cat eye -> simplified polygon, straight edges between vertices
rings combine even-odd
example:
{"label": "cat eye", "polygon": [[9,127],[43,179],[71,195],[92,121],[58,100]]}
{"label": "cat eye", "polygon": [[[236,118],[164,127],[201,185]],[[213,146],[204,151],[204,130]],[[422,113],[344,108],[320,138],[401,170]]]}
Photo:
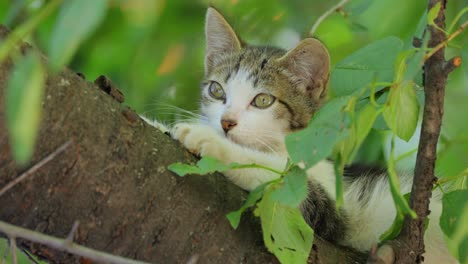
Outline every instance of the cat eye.
{"label": "cat eye", "polygon": [[209,91],[210,96],[218,100],[225,100],[226,96],[225,97],[225,93],[222,87],[218,82],[214,81],[212,81],[209,85],[208,91]]}
{"label": "cat eye", "polygon": [[272,95],[263,93],[256,95],[251,104],[252,105],[258,108],[263,109],[264,109],[272,105],[274,102],[276,98]]}

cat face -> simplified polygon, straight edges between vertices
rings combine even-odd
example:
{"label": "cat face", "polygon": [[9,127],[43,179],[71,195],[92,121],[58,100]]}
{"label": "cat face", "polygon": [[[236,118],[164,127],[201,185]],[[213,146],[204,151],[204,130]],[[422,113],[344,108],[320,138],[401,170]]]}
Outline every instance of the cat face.
{"label": "cat face", "polygon": [[202,114],[207,117],[208,124],[234,142],[244,146],[268,152],[286,152],[284,138],[289,133],[304,128],[326,94],[326,88],[329,72],[329,55],[325,48],[319,41],[310,38],[302,41],[293,49],[289,51],[271,47],[254,47],[242,43],[225,19],[214,8],[209,8],[207,13],[206,34],[205,76],[202,84],[201,107]]}

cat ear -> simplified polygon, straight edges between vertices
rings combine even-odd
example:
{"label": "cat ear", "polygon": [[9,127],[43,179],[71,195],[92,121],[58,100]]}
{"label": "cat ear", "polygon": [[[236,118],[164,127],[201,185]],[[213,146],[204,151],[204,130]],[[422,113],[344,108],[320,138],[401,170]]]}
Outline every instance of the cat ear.
{"label": "cat ear", "polygon": [[322,43],[316,39],[308,38],[301,41],[296,47],[289,51],[282,57],[278,61],[280,65],[297,88],[306,93],[316,104],[327,95],[327,83],[329,78],[330,66],[330,57],[328,51]]}
{"label": "cat ear", "polygon": [[216,65],[225,53],[229,53],[239,51],[241,48],[241,42],[232,28],[221,14],[214,8],[211,7],[207,9],[205,31],[206,43],[205,66],[205,71],[209,71],[212,67]]}

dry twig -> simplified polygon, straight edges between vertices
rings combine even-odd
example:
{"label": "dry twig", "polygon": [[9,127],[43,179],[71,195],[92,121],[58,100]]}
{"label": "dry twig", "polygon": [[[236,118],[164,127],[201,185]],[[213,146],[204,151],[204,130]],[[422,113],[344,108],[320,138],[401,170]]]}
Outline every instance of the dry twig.
{"label": "dry twig", "polygon": [[21,238],[30,241],[48,246],[52,248],[81,256],[92,260],[99,263],[129,264],[149,264],[146,262],[138,261],[118,256],[88,248],[66,240],[67,239],[61,239],[50,236],[31,230],[16,226],[0,221],[0,231],[10,237],[10,243],[15,244],[13,238]]}
{"label": "dry twig", "polygon": [[0,196],[1,196],[6,192],[17,184],[24,180],[30,176],[32,176],[35,172],[62,152],[70,145],[72,141],[70,140],[69,140],[53,152],[37,163],[28,170],[17,177],[5,186],[0,190]]}
{"label": "dry twig", "polygon": [[309,33],[311,36],[314,35],[315,32],[320,24],[328,17],[335,12],[340,9],[350,1],[351,0],[341,0],[341,1],[328,10],[319,17],[313,25]]}

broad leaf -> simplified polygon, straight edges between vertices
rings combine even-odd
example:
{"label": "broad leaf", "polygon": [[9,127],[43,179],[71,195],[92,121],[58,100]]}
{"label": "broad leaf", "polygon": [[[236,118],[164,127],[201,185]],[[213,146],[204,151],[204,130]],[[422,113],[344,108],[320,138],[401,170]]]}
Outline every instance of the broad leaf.
{"label": "broad leaf", "polygon": [[291,168],[284,177],[282,182],[279,183],[279,187],[271,192],[271,196],[274,201],[279,202],[292,207],[298,207],[301,202],[307,197],[307,176],[305,171],[296,166]]}
{"label": "broad leaf", "polygon": [[52,33],[49,49],[49,57],[51,65],[54,70],[58,70],[64,65],[69,62],[79,46],[93,31],[101,22],[105,15],[107,7],[107,0],[68,0],[64,2]]}
{"label": "broad leaf", "polygon": [[39,128],[42,111],[41,103],[43,98],[43,93],[45,78],[45,74],[40,59],[37,54],[30,52],[25,56],[18,59],[9,79],[6,98],[7,125],[9,132],[9,136],[13,151],[14,158],[19,164],[23,164],[27,163],[33,154],[34,146]]}
{"label": "broad leaf", "polygon": [[464,140],[461,136],[456,138],[452,141],[448,142],[444,148],[439,152],[436,162],[436,169],[442,172],[444,177],[451,177],[456,176],[462,173],[468,166],[468,141]]}
{"label": "broad leaf", "polygon": [[291,134],[286,137],[286,143],[289,155],[293,162],[296,164],[303,162],[306,169],[311,167],[316,163],[330,155],[335,144],[347,136],[348,132],[345,116],[342,110],[349,98],[347,97],[340,97],[332,100],[322,107],[315,115],[310,122],[307,128],[295,133]]}
{"label": "broad leaf", "polygon": [[440,227],[448,238],[447,242],[449,249],[458,259],[462,263],[468,263],[468,251],[466,250],[468,245],[468,190],[459,190],[448,193],[444,195],[442,200],[443,206],[442,214],[440,218]]}
{"label": "broad leaf", "polygon": [[401,51],[403,44],[401,40],[395,37],[387,37],[387,38],[374,42],[353,53],[340,62],[336,64],[331,75],[331,85],[336,96],[341,96],[350,95],[359,91],[374,81],[381,82],[392,82],[394,75],[394,63],[397,56]]}
{"label": "broad leaf", "polygon": [[429,25],[436,26],[434,21],[436,18],[441,8],[441,2],[437,2],[429,11],[427,15],[427,24]]}
{"label": "broad leaf", "polygon": [[307,224],[303,218],[298,208],[290,207],[277,202],[272,197],[268,191],[258,205],[258,207],[255,211],[256,215],[260,217],[264,241],[269,251],[273,253],[278,258],[281,263],[306,263],[312,246],[313,238],[313,230]]}
{"label": "broad leaf", "polygon": [[269,183],[266,183],[259,186],[249,193],[249,195],[246,201],[239,210],[228,213],[226,216],[229,221],[231,225],[234,229],[237,229],[238,225],[239,225],[242,213],[247,209],[253,206],[257,203],[257,201],[261,199],[265,188]]}
{"label": "broad leaf", "polygon": [[413,135],[416,128],[419,114],[419,105],[414,88],[414,83],[411,81],[407,81],[391,88],[386,105],[383,112],[383,116],[387,124],[395,134],[403,140],[408,141]]}
{"label": "broad leaf", "polygon": [[220,172],[228,170],[240,165],[235,163],[227,165],[216,159],[212,157],[206,156],[198,161],[196,165],[183,164],[179,162],[169,165],[168,169],[173,172],[180,176],[184,176],[188,174],[197,174],[202,175],[215,172]]}

